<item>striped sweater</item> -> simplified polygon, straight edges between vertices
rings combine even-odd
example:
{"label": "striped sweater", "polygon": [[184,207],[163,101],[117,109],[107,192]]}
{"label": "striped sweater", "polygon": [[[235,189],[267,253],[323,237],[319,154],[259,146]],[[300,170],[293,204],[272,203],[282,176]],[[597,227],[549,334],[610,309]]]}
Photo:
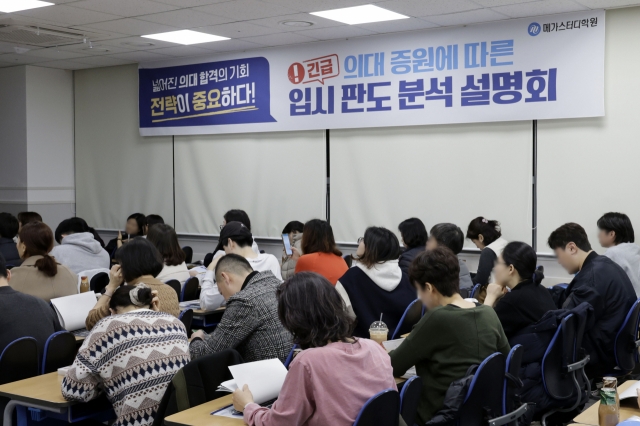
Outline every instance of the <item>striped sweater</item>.
{"label": "striped sweater", "polygon": [[163,395],[174,375],[190,361],[188,342],[185,328],[181,321],[171,315],[146,309],[142,309],[123,314],[106,317],[96,324],[82,345],[72,366],[62,383],[62,393],[66,400],[85,402],[98,397],[103,389],[112,404],[117,417],[116,426],[136,426],[151,425]]}

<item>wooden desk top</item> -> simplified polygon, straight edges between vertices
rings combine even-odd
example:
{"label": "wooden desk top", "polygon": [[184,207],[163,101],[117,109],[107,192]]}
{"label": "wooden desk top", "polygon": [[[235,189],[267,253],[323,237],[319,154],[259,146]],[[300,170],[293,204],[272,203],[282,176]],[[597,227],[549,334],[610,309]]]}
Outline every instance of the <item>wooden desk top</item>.
{"label": "wooden desk top", "polygon": [[62,395],[61,390],[61,385],[63,377],[56,372],[47,374],[0,386],[0,395],[15,400],[54,408],[67,407],[75,404],[75,402],[65,400]]}
{"label": "wooden desk top", "polygon": [[401,338],[405,338],[409,336],[410,333],[406,333],[406,334],[401,335]]}
{"label": "wooden desk top", "polygon": [[82,342],[84,341],[86,337],[82,336],[77,336],[77,335],[75,336],[76,342]]}
{"label": "wooden desk top", "polygon": [[[245,425],[244,421],[240,419],[236,419],[219,416],[212,416],[211,413],[232,404],[232,394],[228,395],[170,416],[165,419],[166,426],[234,426]],[[400,384],[406,381],[406,379],[400,378],[395,378],[396,384]]]}
{"label": "wooden desk top", "polygon": [[[594,426],[598,426],[599,422],[598,415],[598,411],[600,403],[598,402],[590,407],[574,418],[573,422],[585,425]],[[626,420],[633,416],[640,416],[640,410],[637,406],[636,400],[633,399],[629,400],[621,401],[620,414],[620,421]],[[629,380],[618,387],[618,393],[621,393],[633,385],[637,381]]]}
{"label": "wooden desk top", "polygon": [[226,310],[226,306],[224,306],[214,310],[210,310],[196,309],[193,310],[194,316],[201,316],[224,312]]}

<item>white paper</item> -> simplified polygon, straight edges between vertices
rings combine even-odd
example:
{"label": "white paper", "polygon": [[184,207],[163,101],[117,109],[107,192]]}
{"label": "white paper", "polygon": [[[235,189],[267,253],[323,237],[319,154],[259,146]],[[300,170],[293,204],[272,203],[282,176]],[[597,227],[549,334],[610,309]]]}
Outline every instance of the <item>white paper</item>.
{"label": "white paper", "polygon": [[207,267],[203,266],[198,266],[188,270],[191,272],[193,271],[199,274],[205,274],[207,270]]}
{"label": "white paper", "polygon": [[255,402],[259,404],[277,398],[279,394],[287,374],[287,370],[279,359],[272,359],[230,366],[229,369],[234,378],[238,388],[241,389],[247,384],[253,395]]}
{"label": "white paper", "polygon": [[179,306],[181,310],[188,309],[200,309],[200,304],[199,300],[193,300],[191,301],[179,302]]}
{"label": "white paper", "polygon": [[219,391],[228,392],[233,392],[238,389],[238,387],[235,381],[235,380],[232,379],[221,383],[217,390]]}
{"label": "white paper", "polygon": [[417,375],[415,365],[408,370],[407,371],[401,378],[408,379],[412,377]]}
{"label": "white paper", "polygon": [[640,381],[636,381],[633,385],[623,392],[619,394],[619,399],[638,398],[637,389],[639,389],[640,387]]}
{"label": "white paper", "polygon": [[383,347],[389,352],[398,348],[400,344],[406,339],[402,338],[398,339],[386,341],[382,342]]}
{"label": "white paper", "polygon": [[237,419],[241,419],[243,418],[243,414],[242,413],[236,414],[236,412],[233,405],[228,406],[222,409],[211,413],[211,415],[218,416],[233,418]]}
{"label": "white paper", "polygon": [[92,291],[54,299],[50,300],[58,315],[62,327],[71,332],[85,328],[85,322],[89,312],[93,309],[96,304],[96,294]]}

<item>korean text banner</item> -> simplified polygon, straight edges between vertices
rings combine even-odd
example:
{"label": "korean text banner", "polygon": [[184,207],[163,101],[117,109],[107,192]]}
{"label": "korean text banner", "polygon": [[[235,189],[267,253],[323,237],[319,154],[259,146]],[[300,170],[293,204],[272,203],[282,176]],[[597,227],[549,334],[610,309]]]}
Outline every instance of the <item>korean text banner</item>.
{"label": "korean text banner", "polygon": [[605,11],[586,11],[560,15],[529,18],[469,26],[301,45],[244,53],[217,56],[209,62],[193,64],[175,62],[143,65],[139,71],[139,97],[140,131],[143,136],[230,133],[370,127],[586,117],[604,115],[604,61]]}

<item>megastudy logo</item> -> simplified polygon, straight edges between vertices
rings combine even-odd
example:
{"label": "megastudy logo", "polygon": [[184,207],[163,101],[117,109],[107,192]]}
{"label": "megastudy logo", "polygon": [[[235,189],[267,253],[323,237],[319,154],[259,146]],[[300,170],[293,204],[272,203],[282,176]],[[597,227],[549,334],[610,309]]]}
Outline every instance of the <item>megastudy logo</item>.
{"label": "megastudy logo", "polygon": [[541,25],[536,22],[534,22],[530,24],[528,28],[528,32],[530,36],[536,36],[539,34],[541,30]]}

